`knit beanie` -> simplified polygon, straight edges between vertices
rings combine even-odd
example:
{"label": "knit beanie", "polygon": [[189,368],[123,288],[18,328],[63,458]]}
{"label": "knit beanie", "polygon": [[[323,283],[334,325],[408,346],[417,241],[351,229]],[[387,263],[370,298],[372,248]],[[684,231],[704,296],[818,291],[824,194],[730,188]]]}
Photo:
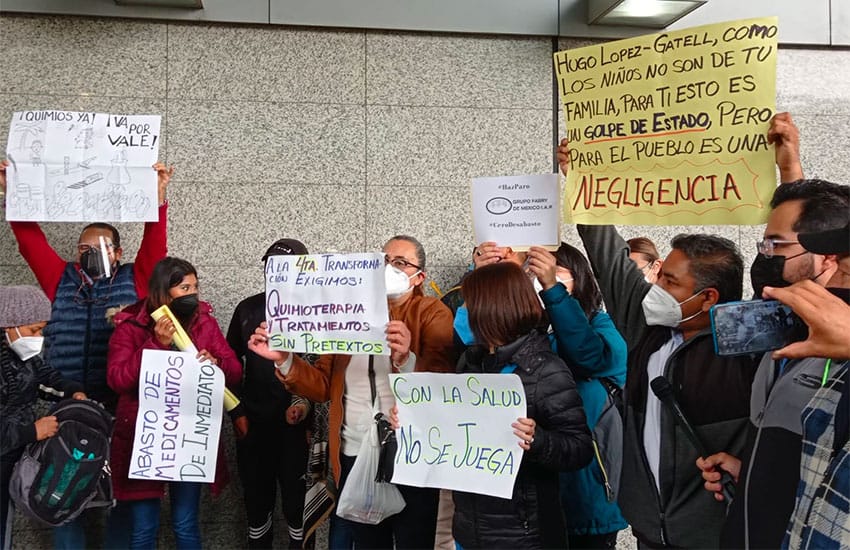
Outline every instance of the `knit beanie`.
{"label": "knit beanie", "polygon": [[37,287],[29,285],[22,285],[18,286],[0,286],[0,328],[17,327],[49,320],[51,315],[51,304],[42,290]]}

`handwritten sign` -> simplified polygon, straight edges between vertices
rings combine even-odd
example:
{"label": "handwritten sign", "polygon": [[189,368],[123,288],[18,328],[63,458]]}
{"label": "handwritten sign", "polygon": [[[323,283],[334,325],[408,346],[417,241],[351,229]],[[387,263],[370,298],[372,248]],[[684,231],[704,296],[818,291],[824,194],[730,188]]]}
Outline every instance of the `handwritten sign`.
{"label": "handwritten sign", "polygon": [[139,388],[139,403],[129,478],[168,481],[186,481],[210,483],[214,482],[223,407],[224,376],[221,370],[209,362],[199,363],[192,353],[160,350],[143,350]]}
{"label": "handwritten sign", "polygon": [[774,112],[777,46],[777,18],[761,18],[724,23],[640,37],[555,53],[554,60],[570,146],[569,168],[564,215],[575,223],[594,224],[698,225],[707,224],[757,224],[765,222],[769,202],[776,185],[773,147],[767,143],[767,131]]}
{"label": "handwritten sign", "polygon": [[533,245],[543,246],[555,250],[560,246],[560,188],[557,174],[475,178],[471,190],[473,214],[473,228],[476,244],[492,240],[502,246],[510,246],[517,250],[526,250]]}
{"label": "handwritten sign", "polygon": [[357,354],[390,355],[385,335],[385,327],[389,319],[386,292],[384,256],[377,253],[339,254],[269,256],[266,265],[266,320],[270,335],[269,345],[271,349],[320,354]]}
{"label": "handwritten sign", "polygon": [[397,432],[398,447],[392,482],[412,486],[450,489],[505,498],[510,498],[522,458],[522,451],[510,425],[518,418],[526,416],[525,393],[519,377],[512,374],[455,374],[412,373],[390,375],[391,388],[395,397],[401,426]]}
{"label": "handwritten sign", "polygon": [[157,176],[151,165],[157,163],[161,116],[138,116],[66,111],[24,111],[14,113],[10,125],[6,155],[11,164],[7,171],[6,218],[11,221],[154,221],[157,217]]}

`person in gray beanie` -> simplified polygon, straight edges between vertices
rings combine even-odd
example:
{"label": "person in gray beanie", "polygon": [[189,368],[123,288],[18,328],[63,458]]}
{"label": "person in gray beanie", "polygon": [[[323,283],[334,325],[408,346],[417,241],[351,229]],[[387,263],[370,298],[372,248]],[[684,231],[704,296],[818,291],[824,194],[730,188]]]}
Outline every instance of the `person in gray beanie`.
{"label": "person in gray beanie", "polygon": [[51,305],[43,291],[33,286],[0,286],[0,328],[3,332],[0,342],[0,539],[3,549],[11,548],[11,538],[13,514],[9,496],[9,483],[13,468],[27,444],[53,436],[59,430],[56,416],[43,417],[36,420],[34,406],[41,385],[45,397],[55,401],[70,395],[77,399],[86,399],[81,384],[63,379],[60,373],[46,364],[40,356],[43,340],[42,332],[50,316]]}

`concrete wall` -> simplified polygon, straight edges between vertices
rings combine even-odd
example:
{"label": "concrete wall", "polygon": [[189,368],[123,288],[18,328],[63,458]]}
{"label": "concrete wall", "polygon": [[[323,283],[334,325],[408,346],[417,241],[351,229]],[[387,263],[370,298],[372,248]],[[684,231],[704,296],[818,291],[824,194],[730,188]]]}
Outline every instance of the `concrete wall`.
{"label": "concrete wall", "polygon": [[[4,148],[12,111],[26,109],[60,109],[118,113],[157,113],[163,115],[162,159],[177,166],[170,190],[169,240],[171,254],[189,259],[200,270],[203,298],[213,303],[225,328],[238,300],[262,289],[260,256],[270,243],[283,236],[300,238],[313,252],[377,250],[394,233],[410,233],[424,241],[432,278],[445,289],[458,279],[468,261],[472,243],[467,187],[472,176],[543,173],[553,170],[554,133],[563,125],[553,104],[551,39],[348,31],[43,16],[0,16],[0,41],[4,49],[3,78],[0,82],[0,145]],[[850,183],[850,162],[845,154],[850,133],[850,51],[784,48],[779,55],[777,108],[793,112],[803,134],[803,161],[807,175]],[[236,480],[221,500],[203,499],[203,529],[207,546],[240,547],[245,531],[239,485]],[[0,280],[4,284],[36,282],[20,257],[8,224],[0,224]],[[58,252],[71,258],[82,224],[44,224],[49,239]],[[750,263],[761,227],[686,228],[717,232],[737,241]],[[686,229],[631,227],[622,231],[628,237],[645,234],[657,241],[666,255],[671,235]],[[17,548],[49,547],[46,533],[19,522]],[[141,225],[121,224],[127,260],[131,261],[141,236]],[[582,46],[587,41],[561,40],[559,48]],[[564,227],[564,238],[577,244],[573,227]]]}

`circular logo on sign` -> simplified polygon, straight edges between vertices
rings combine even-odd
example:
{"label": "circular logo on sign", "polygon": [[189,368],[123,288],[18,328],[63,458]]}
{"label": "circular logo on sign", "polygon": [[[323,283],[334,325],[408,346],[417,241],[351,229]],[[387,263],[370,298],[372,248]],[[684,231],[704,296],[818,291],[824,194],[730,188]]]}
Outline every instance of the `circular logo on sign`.
{"label": "circular logo on sign", "polygon": [[511,202],[508,198],[500,197],[495,197],[486,202],[486,208],[489,213],[496,215],[501,215],[507,213],[511,210],[512,206]]}

